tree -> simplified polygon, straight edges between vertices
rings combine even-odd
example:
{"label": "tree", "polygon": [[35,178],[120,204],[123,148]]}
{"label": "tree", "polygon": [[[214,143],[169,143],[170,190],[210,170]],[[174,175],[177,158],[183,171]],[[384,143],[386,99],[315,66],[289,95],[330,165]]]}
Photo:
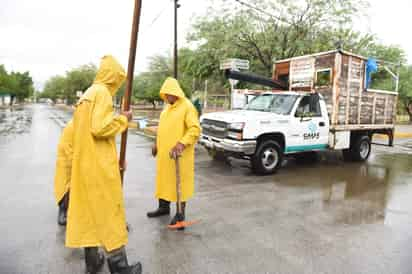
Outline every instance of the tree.
{"label": "tree", "polygon": [[87,65],[83,65],[66,72],[65,76],[53,76],[47,81],[41,94],[41,98],[50,98],[54,103],[58,99],[65,99],[67,104],[73,104],[76,99],[76,91],[84,91],[90,86],[91,86],[96,75],[96,66],[92,64]]}
{"label": "tree", "polygon": [[227,9],[217,10],[211,8],[207,15],[198,19],[188,37],[189,42],[199,45],[196,51],[199,57],[205,64],[202,70],[207,75],[216,74],[220,60],[230,57],[239,57],[251,60],[251,66],[255,72],[268,76],[272,73],[273,59],[277,60],[335,48],[342,43],[347,50],[357,49],[369,44],[374,37],[367,35],[362,35],[351,30],[353,17],[360,15],[363,8],[368,7],[364,1],[349,0],[345,1],[333,0],[315,0],[294,1],[274,0],[270,1],[252,0],[245,5],[233,10],[233,2]]}
{"label": "tree", "polygon": [[400,70],[400,79],[399,92],[399,96],[401,101],[401,105],[405,108],[404,109],[408,114],[410,118],[410,121],[412,121],[412,67],[411,65],[409,66],[403,66]]}
{"label": "tree", "polygon": [[[236,6],[230,1],[222,10],[220,4],[218,10],[214,8],[213,2],[206,15],[198,18],[192,26],[192,29],[187,38],[193,49],[182,50],[186,59],[180,62],[192,77],[213,79],[212,83],[222,86],[227,85],[227,81],[222,76],[219,66],[221,60],[235,57],[250,60],[251,69],[255,73],[271,77],[274,61],[291,57],[339,48],[354,52],[361,55],[373,57],[393,63],[394,65],[387,63],[395,72],[399,63],[401,73],[400,82],[400,95],[401,105],[408,107],[408,111],[412,110],[409,99],[410,67],[404,67],[406,60],[404,51],[396,46],[388,46],[380,44],[374,35],[370,33],[363,34],[353,30],[353,18],[365,16],[369,4],[365,1],[315,0],[290,1],[278,0],[250,0],[248,1],[239,1]],[[391,75],[384,70],[379,70],[373,77],[373,88],[394,90],[394,82]],[[254,84],[242,84],[238,86],[254,88]]]}
{"label": "tree", "polygon": [[[134,78],[133,95],[135,99],[146,101],[152,104],[154,109],[156,106],[156,102],[162,101],[159,95],[160,88],[167,77],[173,75],[172,58],[167,55],[155,55],[150,58],[149,62],[148,71],[141,73]],[[179,60],[183,64],[179,66],[179,82],[187,97],[190,98],[191,92],[192,76],[187,66],[185,66],[183,61],[185,58],[183,54],[179,58]]]}
{"label": "tree", "polygon": [[63,99],[64,97],[66,86],[67,86],[65,77],[61,76],[55,76],[53,77],[47,81],[44,87],[42,97],[45,98],[49,98],[55,103],[57,99]]}
{"label": "tree", "polygon": [[76,100],[76,91],[80,91],[84,92],[87,88],[91,86],[96,75],[97,69],[93,64],[87,64],[89,65],[84,65],[69,71],[66,74],[65,80],[66,80],[65,84],[64,97],[67,101],[68,104],[73,104]]}
{"label": "tree", "polygon": [[140,100],[148,102],[152,104],[154,110],[156,107],[156,102],[160,101],[161,99],[159,96],[160,85],[157,80],[158,80],[154,74],[150,72],[144,72],[135,77],[134,81],[133,92],[135,100]]}
{"label": "tree", "polygon": [[23,101],[24,99],[29,97],[33,95],[34,90],[32,77],[30,76],[29,72],[20,73],[16,72],[18,73],[12,73],[12,76],[15,77],[17,84],[14,94],[19,101]]}
{"label": "tree", "polygon": [[34,90],[32,77],[31,77],[29,72],[19,73],[21,72],[14,72],[8,73],[4,66],[5,65],[0,65],[0,95],[8,94],[11,96],[10,105],[14,104],[13,103],[16,97],[20,102],[32,95]]}

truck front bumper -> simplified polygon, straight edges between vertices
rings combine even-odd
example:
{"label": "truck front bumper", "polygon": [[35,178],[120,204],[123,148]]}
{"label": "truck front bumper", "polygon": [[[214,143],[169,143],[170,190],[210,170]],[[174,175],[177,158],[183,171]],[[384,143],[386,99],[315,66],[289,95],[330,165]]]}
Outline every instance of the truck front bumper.
{"label": "truck front bumper", "polygon": [[199,142],[201,145],[208,149],[216,150],[225,152],[242,154],[247,155],[251,155],[255,153],[257,141],[253,140],[243,141],[239,141],[228,139],[220,139],[204,135],[201,135]]}

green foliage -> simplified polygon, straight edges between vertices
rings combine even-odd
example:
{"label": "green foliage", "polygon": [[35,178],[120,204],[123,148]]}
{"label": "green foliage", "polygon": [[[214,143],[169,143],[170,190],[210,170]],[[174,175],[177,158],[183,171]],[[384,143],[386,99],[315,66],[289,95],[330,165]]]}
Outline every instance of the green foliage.
{"label": "green foliage", "polygon": [[172,75],[172,61],[170,56],[155,55],[150,58],[148,71],[142,73],[138,75],[134,78],[133,95],[136,100],[141,100],[146,101],[150,103],[155,107],[155,103],[161,100],[159,96],[159,92],[162,84],[167,77]]}
{"label": "green foliage", "polygon": [[33,94],[34,90],[32,77],[30,76],[29,72],[19,73],[21,72],[14,72],[8,73],[4,66],[5,65],[0,65],[0,95],[3,95],[7,94],[11,95],[13,103],[13,98],[17,98],[19,101],[23,101],[25,99],[29,97]]}
{"label": "green foliage", "polygon": [[412,66],[403,66],[400,71],[400,76],[399,95],[401,100],[401,104],[404,108],[404,109],[409,115],[412,119]]}
{"label": "green foliage", "polygon": [[[293,1],[277,0],[249,0],[249,6],[236,5],[229,3],[222,9],[218,4],[219,9],[210,8],[206,16],[197,18],[187,39],[196,49],[191,51],[187,71],[195,77],[205,77],[222,86],[227,83],[218,67],[221,60],[235,57],[249,60],[251,65],[251,71],[268,77],[272,75],[273,61],[281,59],[340,48],[365,56],[369,56],[401,65],[400,86],[400,97],[403,104],[409,105],[412,113],[412,104],[408,103],[411,88],[410,84],[412,75],[409,68],[403,67],[406,62],[405,52],[397,46],[388,46],[380,44],[374,35],[369,33],[364,34],[353,30],[353,19],[367,14],[368,6],[367,1],[314,0]],[[373,75],[372,88],[395,90],[393,77],[384,70],[380,70]],[[241,84],[237,87],[244,87],[255,88],[252,84]],[[387,65],[396,72],[396,65]]]}
{"label": "green foliage", "polygon": [[76,92],[80,91],[84,92],[93,82],[97,70],[95,66],[91,64],[87,64],[89,65],[84,65],[66,72],[65,76],[55,76],[49,79],[46,83],[44,87],[43,91],[40,95],[41,98],[51,98],[55,103],[57,99],[64,99],[69,104],[73,104],[76,100]]}
{"label": "green foliage", "polygon": [[[159,92],[162,85],[166,78],[173,75],[173,64],[171,56],[157,55],[150,58],[148,69],[148,71],[141,73],[134,78],[133,93],[134,100],[142,100],[151,103],[155,107],[156,102],[160,102]],[[190,98],[192,89],[191,87],[192,81],[192,75],[190,72],[191,67],[188,63],[192,62],[188,59],[193,58],[193,55],[188,54],[188,50],[184,49],[179,51],[179,63],[180,61],[178,77],[180,85],[188,98]]]}
{"label": "green foliage", "polygon": [[[405,53],[400,47],[396,46],[387,46],[376,44],[374,44],[363,50],[362,54],[366,56],[372,56],[378,60],[382,60],[386,62],[384,65],[394,73],[396,73],[403,65],[406,61]],[[396,87],[395,81],[392,75],[381,66],[379,66],[378,71],[372,74],[372,80],[370,88],[384,90],[394,91]],[[408,80],[401,76],[400,79],[401,83]]]}
{"label": "green foliage", "polygon": [[93,82],[96,75],[96,67],[90,64],[88,65],[84,65],[67,72],[65,79],[66,86],[64,92],[64,96],[68,101],[69,105],[70,104],[74,103],[76,99],[76,91],[80,91],[84,92]]}
{"label": "green foliage", "polygon": [[[220,62],[226,58],[242,58],[250,61],[250,70],[257,74],[269,77],[272,75],[273,64],[275,60],[340,48],[359,54],[401,64],[400,73],[400,97],[402,104],[411,108],[412,76],[411,67],[406,67],[405,52],[400,47],[381,45],[373,34],[356,32],[353,27],[353,19],[365,16],[368,11],[368,3],[364,0],[251,0],[245,1],[249,6],[242,5],[233,1],[211,0],[211,6],[205,16],[196,18],[187,37],[188,47],[179,49],[179,81],[188,98],[196,89],[196,84],[208,79],[208,88],[211,93],[225,93],[229,84],[219,67]],[[142,100],[152,103],[154,107],[159,100],[160,87],[166,78],[173,75],[173,63],[170,55],[156,55],[151,58],[147,71],[139,74],[134,78],[133,95],[134,100]],[[55,99],[60,98],[73,100],[76,90],[84,90],[92,82],[96,68],[92,66],[84,66],[69,72],[63,77],[53,77],[46,84],[43,94]],[[384,70],[373,75],[373,87],[383,89],[393,89],[393,78]],[[261,88],[251,84],[239,83],[238,88]],[[116,97],[120,98],[124,92],[124,85]],[[0,66],[0,88],[2,82]]]}
{"label": "green foliage", "polygon": [[367,5],[363,2],[354,0],[340,1],[319,0],[293,1],[276,0],[268,1],[255,0],[247,2],[253,7],[243,7],[237,10],[233,10],[233,3],[229,4],[226,11],[211,9],[207,15],[198,19],[188,37],[188,41],[198,45],[196,52],[198,59],[202,60],[202,70],[197,74],[208,76],[217,74],[219,62],[225,58],[236,57],[250,60],[252,70],[261,75],[271,76],[272,72],[273,60],[277,60],[336,48],[341,43],[346,49],[353,50],[361,48],[370,43],[373,38],[369,35],[362,35],[351,30],[351,24],[353,17],[359,16],[361,9]]}
{"label": "green foliage", "polygon": [[61,76],[54,76],[48,80],[45,85],[43,91],[40,96],[42,98],[48,98],[56,102],[56,100],[60,98],[64,98],[65,90],[65,89],[67,85],[65,77]]}

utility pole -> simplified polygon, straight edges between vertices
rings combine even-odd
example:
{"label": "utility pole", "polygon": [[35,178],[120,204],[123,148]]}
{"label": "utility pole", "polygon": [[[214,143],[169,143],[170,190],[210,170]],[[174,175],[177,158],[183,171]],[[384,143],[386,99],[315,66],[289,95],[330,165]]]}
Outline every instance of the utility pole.
{"label": "utility pole", "polygon": [[177,11],[180,6],[181,5],[177,2],[180,0],[174,0],[174,78],[177,79],[178,77],[178,53],[177,36]]}
{"label": "utility pole", "polygon": [[204,101],[203,108],[206,109],[207,107],[207,100],[208,84],[208,80],[205,80],[205,85],[204,90],[205,88],[204,93]]}

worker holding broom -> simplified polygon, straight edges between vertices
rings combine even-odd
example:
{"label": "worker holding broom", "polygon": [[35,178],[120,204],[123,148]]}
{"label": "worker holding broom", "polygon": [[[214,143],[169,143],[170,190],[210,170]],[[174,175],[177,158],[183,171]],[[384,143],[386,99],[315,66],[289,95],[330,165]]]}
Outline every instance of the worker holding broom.
{"label": "worker holding broom", "polygon": [[177,80],[170,77],[166,79],[160,91],[160,96],[167,104],[160,116],[156,142],[152,148],[152,155],[157,158],[156,192],[155,195],[159,202],[158,208],[154,211],[147,213],[148,218],[157,217],[170,214],[170,202],[177,202],[177,192],[176,183],[177,177],[176,170],[175,157],[180,162],[181,201],[181,209],[174,217],[169,224],[174,226],[177,222],[184,221],[185,215],[186,202],[193,196],[194,190],[194,146],[200,134],[200,128],[197,111],[190,101],[185,96]]}
{"label": "worker holding broom", "polygon": [[120,64],[111,56],[104,56],[102,60],[93,84],[78,101],[73,118],[73,154],[69,206],[67,219],[66,240],[66,246],[74,248],[85,248],[85,258],[87,273],[97,273],[104,264],[104,255],[98,252],[98,247],[103,247],[108,256],[108,265],[111,274],[140,274],[142,270],[141,263],[129,265],[127,259],[125,248],[128,238],[126,227],[126,220],[119,166],[116,148],[115,136],[127,128],[133,114],[129,111],[118,115],[114,115],[112,99],[126,77],[124,70]]}
{"label": "worker holding broom", "polygon": [[72,148],[73,142],[73,123],[71,119],[64,128],[60,137],[59,142],[57,149],[57,156],[55,173],[54,188],[55,199],[57,204],[59,208],[58,213],[58,224],[62,226],[66,226],[67,212],[69,200],[69,192],[71,177],[72,158],[73,152]]}

